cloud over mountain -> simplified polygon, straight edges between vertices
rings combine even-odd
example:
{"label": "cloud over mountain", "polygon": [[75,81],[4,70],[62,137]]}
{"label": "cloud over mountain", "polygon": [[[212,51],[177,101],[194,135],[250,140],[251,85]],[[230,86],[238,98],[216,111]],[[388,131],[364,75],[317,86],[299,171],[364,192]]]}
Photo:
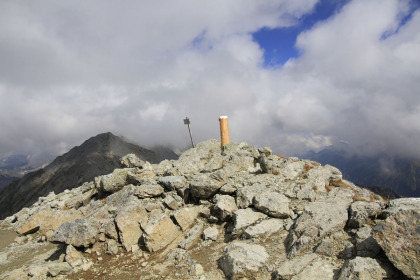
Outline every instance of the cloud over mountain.
{"label": "cloud over mountain", "polygon": [[61,153],[93,134],[106,131],[122,134],[143,144],[157,144],[189,145],[189,136],[181,120],[189,115],[196,142],[211,138],[218,138],[218,115],[228,115],[232,141],[245,141],[258,146],[267,145],[284,154],[301,153],[309,149],[318,149],[344,139],[354,151],[362,153],[387,153],[402,156],[420,156],[416,146],[420,137],[420,29],[420,9],[416,9],[414,1],[379,0],[352,0],[325,21],[319,22],[299,35],[296,44],[302,55],[274,68],[264,67],[262,47],[253,39],[252,34],[262,28],[283,28],[299,25],[302,17],[314,12],[316,0],[274,1],[199,1],[128,1],[123,3],[115,1],[69,1],[65,2],[47,1],[1,1],[0,6],[0,119],[0,154],[17,153]]}

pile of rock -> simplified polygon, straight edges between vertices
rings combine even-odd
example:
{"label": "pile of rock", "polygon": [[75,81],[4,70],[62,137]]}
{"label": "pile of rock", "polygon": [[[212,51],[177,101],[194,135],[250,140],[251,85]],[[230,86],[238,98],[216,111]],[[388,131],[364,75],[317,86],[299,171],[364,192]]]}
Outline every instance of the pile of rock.
{"label": "pile of rock", "polygon": [[116,263],[112,278],[128,274],[148,280],[161,276],[167,279],[183,278],[200,279],[384,279],[420,278],[418,221],[420,206],[419,199],[399,199],[388,203],[378,196],[343,179],[339,170],[329,165],[323,166],[316,162],[274,155],[269,148],[257,149],[244,143],[225,145],[221,151],[219,140],[208,140],[183,153],[178,160],[166,160],[154,165],[140,160],[132,154],[121,159],[122,167],[70,191],[41,198],[31,208],[26,208],[1,222],[4,229],[11,225],[19,235],[28,237],[24,242],[15,242],[0,251],[0,260],[9,258],[11,250],[35,244],[61,244],[54,251],[57,257],[21,265],[18,269],[6,264],[0,268],[2,280],[34,277],[102,277],[109,267]]}

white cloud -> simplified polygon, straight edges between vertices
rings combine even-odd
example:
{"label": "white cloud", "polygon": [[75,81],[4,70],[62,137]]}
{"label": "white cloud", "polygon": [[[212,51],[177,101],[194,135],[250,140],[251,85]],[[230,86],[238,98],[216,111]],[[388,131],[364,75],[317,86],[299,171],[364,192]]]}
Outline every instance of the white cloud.
{"label": "white cloud", "polygon": [[353,0],[332,18],[315,26],[298,37],[297,46],[303,50],[302,56],[277,69],[263,69],[263,50],[252,39],[251,33],[265,26],[273,28],[297,24],[301,16],[313,10],[316,0],[286,1],[184,1],[60,1],[1,1],[0,6],[0,119],[0,153],[41,151],[60,152],[98,133],[108,131],[125,135],[147,145],[158,143],[189,146],[189,137],[182,120],[189,115],[195,142],[219,137],[218,116],[228,114],[232,141],[247,141],[256,146],[271,146],[280,153],[289,155],[323,147],[340,140],[348,141],[350,147],[359,152],[385,152],[407,155],[412,154],[420,136],[419,118],[420,58],[420,11],[415,12],[405,25],[398,27],[400,16],[408,11],[408,2],[393,0]]}

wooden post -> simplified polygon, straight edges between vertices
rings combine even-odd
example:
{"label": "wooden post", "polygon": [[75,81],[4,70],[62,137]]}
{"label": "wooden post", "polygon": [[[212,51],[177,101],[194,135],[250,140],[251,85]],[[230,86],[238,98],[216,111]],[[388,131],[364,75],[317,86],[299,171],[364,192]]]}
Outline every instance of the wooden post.
{"label": "wooden post", "polygon": [[228,121],[228,117],[226,116],[220,116],[219,119],[220,125],[221,141],[221,145],[222,147],[225,145],[229,144],[230,141],[229,136]]}

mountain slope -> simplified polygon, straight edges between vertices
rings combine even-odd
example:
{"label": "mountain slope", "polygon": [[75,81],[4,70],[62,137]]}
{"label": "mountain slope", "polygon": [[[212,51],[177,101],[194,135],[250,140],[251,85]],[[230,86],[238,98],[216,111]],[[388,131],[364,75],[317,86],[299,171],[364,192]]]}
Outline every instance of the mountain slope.
{"label": "mountain slope", "polygon": [[[386,157],[373,157],[349,156],[344,152],[330,147],[317,153],[311,152],[301,157],[319,162],[323,164],[329,164],[335,166],[341,170],[345,178],[362,186],[371,187],[375,187],[376,191],[380,190],[379,186],[385,190],[382,191],[389,192],[388,188],[401,196],[414,197],[420,197],[420,160],[398,159]],[[386,197],[386,193],[381,193]]]}
{"label": "mountain slope", "polygon": [[[45,196],[50,192],[60,193],[66,189],[71,189],[77,187],[84,182],[93,180],[96,176],[109,173],[120,166],[119,159],[123,156],[130,153],[134,153],[141,159],[153,163],[157,163],[164,159],[158,154],[152,151],[127,142],[109,132],[95,136],[89,139],[79,146],[75,147],[65,154],[56,158],[53,162],[44,168],[28,174],[19,180],[13,182],[0,191],[0,218],[4,218],[37,201],[38,197]],[[164,154],[171,158],[177,158],[176,154],[168,152]]]}

